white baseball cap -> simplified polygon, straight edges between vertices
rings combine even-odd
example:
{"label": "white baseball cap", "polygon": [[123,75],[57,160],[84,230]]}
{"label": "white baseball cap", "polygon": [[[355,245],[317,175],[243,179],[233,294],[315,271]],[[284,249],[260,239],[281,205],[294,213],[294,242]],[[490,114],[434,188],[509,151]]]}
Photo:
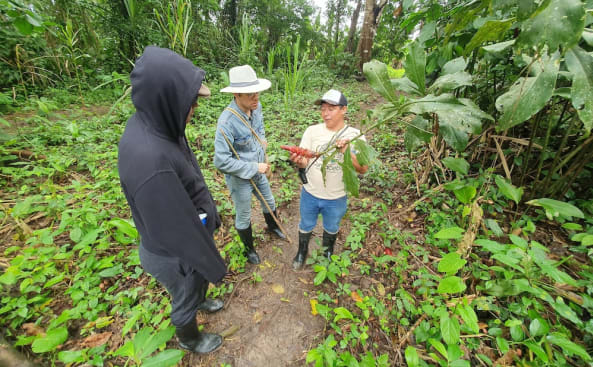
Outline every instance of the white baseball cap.
{"label": "white baseball cap", "polygon": [[320,105],[325,102],[333,105],[346,106],[347,106],[348,103],[346,98],[341,92],[334,89],[331,89],[325,93],[322,97],[314,102],[314,104],[319,105]]}

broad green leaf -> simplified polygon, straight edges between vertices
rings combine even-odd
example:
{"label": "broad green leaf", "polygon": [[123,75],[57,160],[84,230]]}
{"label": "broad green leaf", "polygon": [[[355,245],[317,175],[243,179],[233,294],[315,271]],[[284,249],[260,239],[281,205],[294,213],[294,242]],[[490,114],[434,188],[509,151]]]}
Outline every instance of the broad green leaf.
{"label": "broad green leaf", "polygon": [[132,317],[129,318],[124,325],[121,332],[122,337],[126,335],[128,333],[141,317],[144,310],[142,309],[135,309],[133,312]]}
{"label": "broad green leaf", "polygon": [[407,55],[404,63],[405,75],[418,87],[419,91],[423,94],[425,93],[425,82],[426,54],[424,50],[420,44],[416,41],[409,44],[409,51]]}
{"label": "broad green leaf", "polygon": [[458,293],[462,292],[467,288],[465,284],[462,279],[456,276],[451,276],[440,280],[437,291],[442,294],[446,293],[449,294]]}
{"label": "broad green leaf", "polygon": [[417,39],[421,44],[423,44],[430,39],[435,37],[436,22],[435,24],[434,20],[423,25],[419,35]]}
{"label": "broad green leaf", "polygon": [[449,364],[449,367],[471,367],[471,365],[469,361],[468,360],[458,359],[453,361]]}
{"label": "broad green leaf", "polygon": [[545,43],[551,52],[557,51],[558,47],[568,48],[574,45],[580,40],[585,24],[585,11],[581,0],[550,0],[543,3],[534,16],[524,22],[521,28],[521,32],[517,40],[518,44],[524,45],[528,47],[542,47]]}
{"label": "broad green leaf", "polygon": [[62,351],[58,353],[58,359],[65,364],[80,363],[85,361],[85,354],[83,350],[76,351],[72,351],[68,350],[66,351]]}
{"label": "broad green leaf", "polygon": [[145,327],[138,331],[132,340],[133,344],[133,349],[136,355],[141,355],[145,345],[149,342],[152,337],[152,334],[154,330],[152,327]]}
{"label": "broad green leaf", "polygon": [[434,235],[435,238],[440,239],[459,239],[463,237],[463,232],[464,234],[465,230],[459,227],[450,227],[441,230]]}
{"label": "broad green leaf", "polygon": [[450,94],[442,94],[438,96],[430,95],[414,101],[409,105],[409,111],[417,114],[430,113],[436,113],[439,118],[439,132],[448,144],[456,150],[461,151],[465,149],[470,134],[480,134],[482,124],[481,120],[486,119],[493,120],[493,118],[479,109],[471,100],[462,98],[458,99]]}
{"label": "broad green leaf", "polygon": [[567,222],[569,223],[566,223],[562,224],[562,228],[563,228],[570,231],[582,231],[583,229],[582,225],[577,223]]}
{"label": "broad green leaf", "polygon": [[19,17],[14,20],[13,24],[17,29],[23,36],[27,36],[31,34],[32,33],[34,28],[32,24],[23,16],[24,17]]}
{"label": "broad green leaf", "polygon": [[502,280],[491,283],[489,287],[485,289],[485,292],[496,297],[500,297],[513,296],[521,293],[523,291],[517,287],[514,280]]}
{"label": "broad green leaf", "polygon": [[467,66],[467,63],[463,57],[459,57],[449,61],[442,67],[441,76],[447,75],[449,74],[453,74],[464,71]]}
{"label": "broad green leaf", "polygon": [[496,340],[498,347],[503,355],[507,353],[508,352],[510,348],[507,340],[502,337],[496,337]]}
{"label": "broad green leaf", "polygon": [[507,49],[508,47],[512,46],[515,42],[515,40],[509,40],[511,41],[506,41],[482,47],[486,52],[495,53],[500,52]]}
{"label": "broad green leaf", "polygon": [[560,316],[574,323],[579,328],[583,326],[583,322],[576,313],[569,305],[565,304],[563,298],[559,297],[554,301],[549,303],[559,316]]}
{"label": "broad green leaf", "polygon": [[442,354],[442,356],[446,358],[448,354],[446,349],[444,345],[439,341],[435,339],[431,338],[428,339],[429,344],[435,348],[438,352]]}
{"label": "broad green leaf", "polygon": [[586,235],[582,237],[584,238],[581,238],[581,245],[585,246],[589,246],[593,245],[593,235],[589,234]]}
{"label": "broad green leaf", "polygon": [[121,218],[114,218],[108,222],[109,225],[115,227],[126,235],[130,237],[135,239],[139,237],[138,232],[135,226],[132,221],[123,219]]}
{"label": "broad green leaf", "polygon": [[418,354],[416,348],[410,345],[408,345],[405,350],[405,356],[406,362],[408,367],[419,367],[420,365],[420,359]]}
{"label": "broad green leaf", "polygon": [[593,127],[593,57],[578,46],[575,46],[566,52],[565,58],[568,69],[573,75],[571,93],[571,97],[572,103],[584,125],[586,131],[590,132]]}
{"label": "broad green leaf", "polygon": [[369,166],[368,165],[380,163],[376,158],[378,154],[368,143],[361,139],[357,139],[353,142],[356,153],[356,157],[359,164],[365,166],[363,165]]}
{"label": "broad green leaf", "polygon": [[134,356],[135,353],[133,341],[128,341],[114,352],[114,355],[119,356],[126,357],[130,358]]}
{"label": "broad green leaf", "polygon": [[344,154],[343,153],[344,158],[342,163],[340,163],[343,173],[343,181],[345,186],[345,190],[354,197],[358,197],[359,193],[359,180],[355,169],[352,163],[350,145],[348,145]]}
{"label": "broad green leaf", "polygon": [[440,319],[440,329],[444,342],[450,345],[456,344],[459,342],[460,334],[460,326],[459,322],[456,317],[451,317],[450,318],[448,314]]}
{"label": "broad green leaf", "polygon": [[363,65],[363,72],[368,81],[372,88],[376,91],[383,97],[388,100],[393,102],[397,100],[396,94],[392,84],[389,78],[387,67],[384,63],[376,60],[372,60]]}
{"label": "broad green leaf", "polygon": [[502,176],[496,175],[495,177],[495,181],[501,193],[507,198],[514,201],[517,205],[521,199],[523,192],[523,188],[517,188],[512,184],[507,182]]}
{"label": "broad green leaf", "polygon": [[484,220],[485,223],[488,229],[490,229],[496,237],[500,237],[504,235],[503,231],[496,220],[489,218]]}
{"label": "broad green leaf", "polygon": [[395,79],[391,79],[391,81],[390,82],[394,89],[411,95],[421,96],[422,94],[418,89],[418,87],[411,80],[406,77],[402,77],[402,78]]}
{"label": "broad green leaf", "polygon": [[579,209],[571,204],[553,199],[545,198],[540,199],[535,199],[527,202],[528,205],[540,206],[544,208],[547,214],[549,213],[551,218],[560,216],[567,217],[571,217],[584,218],[583,212]]}
{"label": "broad green leaf", "polygon": [[[428,92],[431,93],[439,94],[443,92],[447,92],[452,91],[457,88],[464,86],[472,86],[472,78],[470,74],[464,71],[461,71],[456,73],[451,74],[447,74],[440,77],[429,87]],[[438,91],[440,93],[435,93]]]}
{"label": "broad green leaf", "polygon": [[465,303],[459,306],[458,306],[456,311],[461,317],[468,328],[473,332],[477,334],[479,331],[478,319],[476,314],[471,305]]}
{"label": "broad green leaf", "polygon": [[555,53],[551,58],[543,57],[535,62],[531,67],[531,71],[535,71],[538,75],[533,77],[519,78],[507,92],[496,99],[496,108],[503,113],[497,128],[499,130],[504,130],[524,122],[544,107],[554,92],[556,80],[559,68],[559,54]]}
{"label": "broad green leaf", "polygon": [[517,16],[518,20],[522,21],[532,16],[532,15],[535,11],[537,8],[538,3],[536,1],[530,0],[520,0],[518,1],[518,5]]}
{"label": "broad green leaf", "polygon": [[185,354],[185,352],[181,350],[172,349],[168,349],[161,352],[154,357],[148,358],[142,361],[142,367],[167,367],[176,365],[183,357]]}
{"label": "broad green leaf", "polygon": [[46,335],[35,340],[32,345],[32,349],[34,353],[43,353],[51,351],[55,349],[60,345],[65,342],[68,338],[68,332],[66,327],[61,327],[47,331]]}
{"label": "broad green leaf", "polygon": [[439,262],[438,267],[438,271],[446,273],[448,275],[454,274],[468,262],[466,260],[461,258],[459,254],[455,252],[445,255]]}
{"label": "broad green leaf", "polygon": [[541,336],[547,334],[550,328],[546,320],[545,320],[541,318],[535,318],[530,322],[529,329],[530,336],[533,337]]}
{"label": "broad green leaf", "polygon": [[465,204],[469,204],[474,197],[475,197],[477,192],[476,188],[471,185],[467,185],[459,189],[453,191],[456,197],[461,203]]}
{"label": "broad green leaf", "polygon": [[412,152],[413,151],[424,143],[428,143],[433,135],[431,134],[429,122],[421,116],[418,115],[411,121],[406,130],[404,137],[404,142],[407,152]]}
{"label": "broad green leaf", "polygon": [[549,359],[548,360],[548,356],[544,350],[541,346],[532,341],[524,341],[523,344],[527,346],[531,352],[532,352],[540,359],[545,363],[548,363]]}
{"label": "broad green leaf", "polygon": [[458,158],[448,157],[441,160],[444,165],[448,168],[462,175],[467,175],[470,166],[468,162],[463,158]]}
{"label": "broad green leaf", "polygon": [[474,35],[470,41],[465,48],[464,54],[467,55],[471,53],[475,48],[488,41],[497,41],[504,38],[505,33],[515,21],[514,19],[507,19],[505,20],[490,20],[483,24],[480,28]]}
{"label": "broad green leaf", "polygon": [[552,344],[556,345],[562,348],[563,352],[564,352],[570,355],[576,355],[580,357],[587,362],[592,360],[591,356],[589,355],[583,347],[571,341],[564,335],[560,333],[554,332],[547,336],[546,340]]}
{"label": "broad green leaf", "polygon": [[336,315],[334,319],[334,323],[335,322],[342,319],[354,320],[354,318],[351,312],[347,309],[343,307],[338,307],[333,310]]}
{"label": "broad green leaf", "polygon": [[593,46],[593,29],[587,28],[585,28],[583,32],[582,36],[585,41],[589,46]]}

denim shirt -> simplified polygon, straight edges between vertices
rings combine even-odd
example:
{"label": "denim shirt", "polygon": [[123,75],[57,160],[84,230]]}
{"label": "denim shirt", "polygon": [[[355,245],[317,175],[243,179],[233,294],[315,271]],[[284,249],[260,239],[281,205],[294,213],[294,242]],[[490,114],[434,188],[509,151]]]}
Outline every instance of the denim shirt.
{"label": "denim shirt", "polygon": [[[252,179],[258,172],[258,163],[265,163],[265,152],[262,146],[254,136],[249,128],[233,113],[225,109],[221,114],[218,120],[215,138],[215,147],[214,164],[222,173],[233,175],[243,179]],[[244,118],[247,123],[252,127],[262,141],[266,142],[263,120],[262,107],[260,102],[257,108],[251,112],[251,118],[242,111],[233,99],[229,106]],[[221,132],[222,130],[240,157],[240,161],[234,154]]]}

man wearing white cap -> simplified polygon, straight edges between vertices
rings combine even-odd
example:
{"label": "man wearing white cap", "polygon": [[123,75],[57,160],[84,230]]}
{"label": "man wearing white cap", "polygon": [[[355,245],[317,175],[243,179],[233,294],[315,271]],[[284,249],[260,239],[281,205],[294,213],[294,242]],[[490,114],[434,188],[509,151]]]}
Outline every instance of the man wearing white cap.
{"label": "man wearing white cap", "polygon": [[[360,134],[359,130],[345,124],[345,115],[347,111],[347,99],[341,92],[331,89],[314,103],[320,106],[321,116],[324,122],[307,128],[299,146],[317,152],[322,152],[333,145],[337,146],[341,153],[336,154],[326,166],[325,181],[322,174],[322,165],[323,159],[306,158],[293,153],[290,158],[300,169],[303,181],[300,202],[299,245],[297,254],[293,261],[293,268],[300,269],[305,261],[308,251],[308,244],[313,230],[317,223],[318,215],[322,214],[323,224],[323,232],[322,245],[325,256],[330,260],[333,253],[340,222],[347,210],[347,198],[344,185],[342,180],[343,172],[340,165],[343,161],[343,155],[349,142]],[[351,145],[351,157],[353,165],[356,171],[361,174],[365,173],[369,167],[359,165]],[[364,135],[359,138],[365,140]]]}
{"label": "man wearing white cap", "polygon": [[[248,64],[231,68],[229,72],[230,85],[220,91],[233,94],[234,98],[219,117],[215,139],[215,149],[214,164],[224,174],[236,211],[235,226],[245,248],[245,254],[249,263],[254,264],[260,264],[260,259],[254,248],[251,221],[251,201],[254,194],[262,204],[264,217],[269,231],[273,233],[280,238],[285,239],[268,208],[268,206],[276,217],[275,201],[268,181],[265,175],[269,168],[265,153],[267,146],[263,121],[262,107],[259,101],[259,93],[269,88],[271,84],[269,80],[257,78],[255,71]],[[258,194],[250,181],[253,182],[263,197]]]}

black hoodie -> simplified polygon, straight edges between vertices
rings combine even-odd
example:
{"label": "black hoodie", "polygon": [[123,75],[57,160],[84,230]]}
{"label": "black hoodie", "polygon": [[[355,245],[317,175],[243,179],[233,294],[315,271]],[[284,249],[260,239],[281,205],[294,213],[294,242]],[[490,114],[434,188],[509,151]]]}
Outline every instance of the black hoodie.
{"label": "black hoodie", "polygon": [[[207,187],[197,162],[187,143],[185,136],[186,119],[192,105],[196,100],[205,72],[171,50],[148,46],[136,63],[131,75],[132,100],[137,112],[129,119],[119,144],[118,167],[121,185],[131,209],[133,218],[140,235],[142,246],[155,254],[179,258],[185,264],[196,270],[212,283],[220,281],[226,272],[226,267],[214,243],[213,232],[220,224],[220,219],[213,199]],[[205,226],[201,223],[199,216],[202,212],[207,214],[207,222]]]}

